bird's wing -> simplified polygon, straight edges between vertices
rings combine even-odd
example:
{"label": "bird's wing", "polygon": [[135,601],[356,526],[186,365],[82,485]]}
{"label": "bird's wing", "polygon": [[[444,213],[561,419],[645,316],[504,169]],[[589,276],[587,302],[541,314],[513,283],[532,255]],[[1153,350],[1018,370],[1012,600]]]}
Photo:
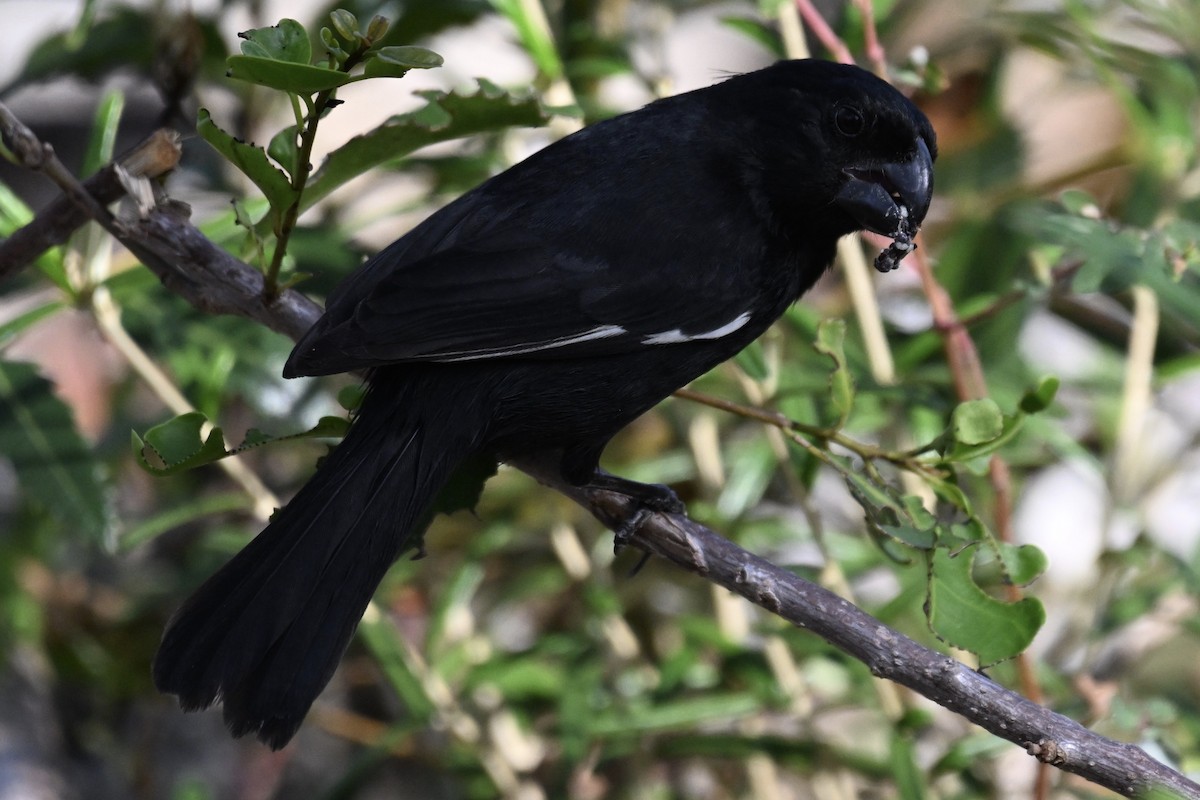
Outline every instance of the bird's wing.
{"label": "bird's wing", "polygon": [[383,364],[422,361],[452,362],[502,358],[569,358],[621,353],[648,346],[665,346],[688,341],[717,339],[736,333],[751,321],[750,292],[717,283],[739,271],[692,269],[685,254],[672,256],[673,264],[638,263],[646,254],[631,251],[620,264],[594,255],[585,256],[557,246],[527,246],[485,251],[456,246],[393,268],[352,304],[303,341],[292,358],[293,374],[321,374]]}

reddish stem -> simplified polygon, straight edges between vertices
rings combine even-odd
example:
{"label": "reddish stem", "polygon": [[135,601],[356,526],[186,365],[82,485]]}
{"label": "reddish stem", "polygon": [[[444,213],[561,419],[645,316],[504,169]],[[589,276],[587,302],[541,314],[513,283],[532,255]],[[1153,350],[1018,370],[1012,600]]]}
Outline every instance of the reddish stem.
{"label": "reddish stem", "polygon": [[805,24],[837,61],[846,64],[854,64],[855,60],[848,47],[828,24],[810,0],[796,0],[796,7]]}

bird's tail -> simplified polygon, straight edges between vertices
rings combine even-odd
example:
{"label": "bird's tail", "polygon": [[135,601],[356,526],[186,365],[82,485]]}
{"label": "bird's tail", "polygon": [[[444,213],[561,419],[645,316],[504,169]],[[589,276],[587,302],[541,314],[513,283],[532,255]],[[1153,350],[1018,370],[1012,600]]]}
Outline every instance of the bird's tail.
{"label": "bird's tail", "polygon": [[439,392],[436,405],[419,386],[376,385],[369,390],[361,411],[343,442],[323,462],[314,476],[256,538],[195,592],[170,621],[154,662],[153,675],[158,690],[177,695],[184,710],[198,710],[223,700],[225,721],[235,736],[252,733],[276,750],[294,735],[317,695],[329,681],[371,597],[390,565],[405,551],[419,544],[431,502],[460,462],[473,451],[481,429],[469,411],[479,405],[469,397],[449,399]]}

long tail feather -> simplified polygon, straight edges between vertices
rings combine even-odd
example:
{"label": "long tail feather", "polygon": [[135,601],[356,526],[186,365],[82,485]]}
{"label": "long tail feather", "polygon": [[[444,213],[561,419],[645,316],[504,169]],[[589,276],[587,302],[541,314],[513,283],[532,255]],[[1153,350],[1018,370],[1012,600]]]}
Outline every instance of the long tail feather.
{"label": "long tail feather", "polygon": [[376,386],[369,392],[361,413],[345,440],[327,457],[311,480],[251,543],[197,590],[170,621],[154,663],[154,682],[161,691],[178,695],[182,708],[193,711],[223,700],[225,721],[236,736],[252,733],[275,749],[283,746],[294,735],[315,698],[328,683],[374,591],[395,558],[418,543],[428,506],[460,461],[469,454],[475,438],[459,406],[452,415],[443,407],[426,413],[412,391],[403,399]]}

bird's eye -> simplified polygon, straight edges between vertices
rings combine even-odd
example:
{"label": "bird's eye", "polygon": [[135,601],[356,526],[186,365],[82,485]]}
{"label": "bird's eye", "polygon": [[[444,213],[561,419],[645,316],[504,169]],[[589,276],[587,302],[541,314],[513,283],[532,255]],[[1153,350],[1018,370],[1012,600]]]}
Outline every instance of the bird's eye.
{"label": "bird's eye", "polygon": [[834,124],[842,135],[849,137],[856,137],[866,129],[866,119],[861,111],[851,106],[841,106],[834,112]]}

